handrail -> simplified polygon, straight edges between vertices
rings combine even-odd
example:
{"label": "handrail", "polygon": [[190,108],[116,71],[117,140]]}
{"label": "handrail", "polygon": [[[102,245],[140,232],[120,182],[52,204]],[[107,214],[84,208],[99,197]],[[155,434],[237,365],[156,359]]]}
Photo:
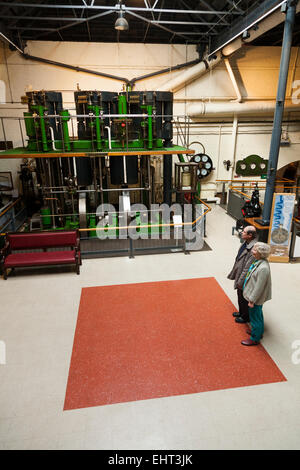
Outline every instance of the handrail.
{"label": "handrail", "polygon": [[229,186],[229,189],[242,195],[248,198],[249,198],[249,195],[246,194],[236,189],[231,186],[230,188]]}
{"label": "handrail", "polygon": [[[231,186],[231,187],[228,188],[234,192],[238,193],[248,198],[249,200],[250,196],[249,195],[242,192],[236,189]],[[264,204],[264,203],[259,201],[260,205],[263,206]]]}
{"label": "handrail", "polygon": [[[263,179],[259,180],[252,180],[254,179],[245,180],[237,179],[239,180],[227,179],[217,179],[216,182],[229,182],[242,183],[246,182],[257,183],[266,183],[266,180]],[[275,183],[293,182],[294,182],[294,180],[290,180],[282,177],[284,179],[282,180],[276,180]]]}
{"label": "handrail", "polygon": [[17,204],[17,202],[21,201],[21,198],[18,198],[18,199],[8,206],[4,211],[0,213],[0,217],[2,216],[16,204]]}
{"label": "handrail", "polygon": [[176,223],[175,225],[174,223],[168,224],[152,224],[133,226],[132,225],[128,226],[124,226],[120,227],[121,226],[105,227],[100,227],[78,229],[79,231],[83,231],[83,232],[99,230],[101,231],[108,230],[114,230],[127,229],[142,228],[167,227],[171,227],[180,225],[181,226],[186,226],[193,225],[203,218],[208,212],[212,210],[210,206],[208,206],[205,202],[198,198],[198,196],[195,196],[196,200],[197,199],[204,205],[208,208],[205,212],[193,221],[191,222],[183,222],[180,224]]}
{"label": "handrail", "polygon": [[[164,227],[172,227],[180,225],[181,226],[191,226],[195,224],[205,216],[208,212],[212,210],[210,206],[209,206],[203,201],[196,196],[195,196],[201,203],[207,207],[207,210],[201,215],[193,221],[191,222],[183,222],[180,224],[176,223],[164,224],[153,224],[122,226],[101,227],[83,228],[76,229],[80,232],[98,231],[117,230],[134,229]],[[7,234],[5,233],[1,233],[0,236],[4,236]]]}

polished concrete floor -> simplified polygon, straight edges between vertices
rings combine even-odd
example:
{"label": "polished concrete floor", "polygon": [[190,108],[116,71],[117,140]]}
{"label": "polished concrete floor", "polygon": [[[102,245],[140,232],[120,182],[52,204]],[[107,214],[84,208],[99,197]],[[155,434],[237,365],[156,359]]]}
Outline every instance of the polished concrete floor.
{"label": "polished concrete floor", "polygon": [[[146,256],[83,260],[80,277],[70,271],[50,271],[45,274],[19,273],[6,281],[0,280],[0,345],[5,345],[6,363],[0,365],[0,449],[124,449],[300,449],[300,263],[278,264],[272,263],[273,299],[264,305],[265,332],[262,344],[288,381],[283,382],[145,400],[65,411],[63,409],[81,292],[83,287],[208,277],[214,277],[235,306],[237,294],[227,276],[240,243],[238,237],[232,234],[233,219],[219,206],[212,205],[212,210],[207,216],[207,242],[212,250],[187,254],[180,253]],[[233,320],[232,329],[237,328]]]}

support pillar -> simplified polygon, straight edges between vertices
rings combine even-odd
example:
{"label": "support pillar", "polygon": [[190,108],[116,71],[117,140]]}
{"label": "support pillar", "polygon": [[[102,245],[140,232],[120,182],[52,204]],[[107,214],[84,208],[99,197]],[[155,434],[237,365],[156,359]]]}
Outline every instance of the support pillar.
{"label": "support pillar", "polygon": [[163,202],[171,207],[172,201],[172,155],[168,154],[163,156]]}
{"label": "support pillar", "polygon": [[297,1],[293,0],[287,0],[286,5],[286,15],[282,46],[280,67],[276,103],[273,126],[270,148],[266,190],[263,210],[262,219],[256,221],[261,225],[269,225],[271,213],[273,197],[275,186],[276,174],[279,154],[284,106],[285,100],[287,79],[288,75],[293,31],[295,19]]}

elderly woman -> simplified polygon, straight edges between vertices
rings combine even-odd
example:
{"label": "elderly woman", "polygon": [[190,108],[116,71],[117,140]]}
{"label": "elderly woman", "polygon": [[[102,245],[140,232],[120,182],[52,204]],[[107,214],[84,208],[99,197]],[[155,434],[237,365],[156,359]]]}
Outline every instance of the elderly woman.
{"label": "elderly woman", "polygon": [[258,242],[253,245],[252,253],[255,258],[255,260],[250,267],[245,279],[243,289],[243,296],[248,301],[250,322],[251,326],[250,339],[244,340],[241,343],[246,346],[258,345],[264,333],[264,321],[262,309],[262,305],[267,301],[271,299],[271,277],[269,264],[267,258],[270,253],[270,247],[266,243]]}

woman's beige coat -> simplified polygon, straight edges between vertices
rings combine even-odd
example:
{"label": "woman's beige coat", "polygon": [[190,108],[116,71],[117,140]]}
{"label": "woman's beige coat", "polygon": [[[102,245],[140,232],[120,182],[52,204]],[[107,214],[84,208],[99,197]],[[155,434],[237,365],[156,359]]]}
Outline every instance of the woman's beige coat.
{"label": "woman's beige coat", "polygon": [[265,302],[271,299],[272,292],[271,291],[271,276],[269,264],[266,259],[260,259],[251,273],[249,278],[247,280],[243,290],[243,295],[245,299],[252,303],[257,305],[261,305]]}

